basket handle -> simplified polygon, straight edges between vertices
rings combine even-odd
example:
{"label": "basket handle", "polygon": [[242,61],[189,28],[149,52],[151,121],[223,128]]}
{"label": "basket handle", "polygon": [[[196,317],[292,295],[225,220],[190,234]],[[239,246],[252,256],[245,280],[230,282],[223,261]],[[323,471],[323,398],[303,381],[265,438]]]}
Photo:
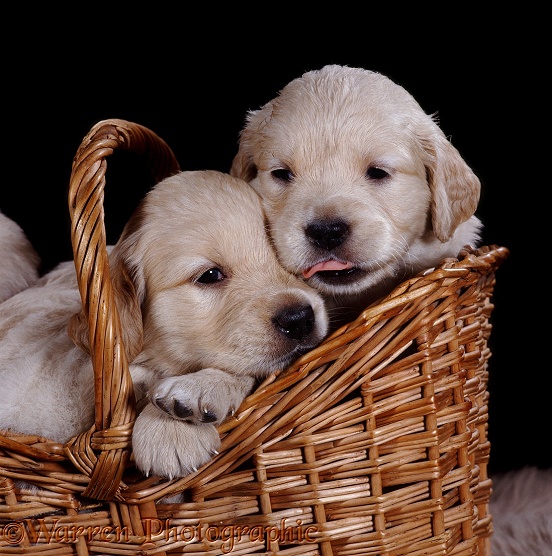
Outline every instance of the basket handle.
{"label": "basket handle", "polygon": [[111,281],[107,250],[103,208],[106,166],[106,159],[117,149],[134,152],[144,157],[156,183],[166,177],[179,171],[179,165],[172,151],[160,137],[145,127],[125,120],[111,119],[98,122],[84,138],[73,160],[69,189],[69,208],[71,220],[71,235],[74,259],[84,316],[88,321],[90,351],[94,372],[95,408],[95,423],[91,429],[73,438],[66,446],[67,455],[76,466],[91,479],[82,495],[101,500],[109,500],[119,495],[122,476],[131,455],[131,438],[135,415],[135,398],[125,350],[122,341],[121,326]]}

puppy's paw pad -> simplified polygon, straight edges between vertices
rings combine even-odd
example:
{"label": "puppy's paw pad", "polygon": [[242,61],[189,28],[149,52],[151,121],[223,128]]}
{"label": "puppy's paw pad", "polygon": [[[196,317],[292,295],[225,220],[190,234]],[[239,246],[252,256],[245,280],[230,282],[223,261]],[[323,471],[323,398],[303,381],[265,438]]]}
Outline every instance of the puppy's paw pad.
{"label": "puppy's paw pad", "polygon": [[153,397],[151,401],[156,406],[163,411],[177,419],[185,420],[194,423],[220,423],[222,419],[221,414],[213,410],[207,406],[203,406],[201,409],[194,411],[188,403],[177,398],[165,397]]}
{"label": "puppy's paw pad", "polygon": [[166,397],[154,397],[151,402],[160,409],[166,413],[180,419],[186,419],[193,416],[194,413],[190,406],[184,403],[177,399]]}

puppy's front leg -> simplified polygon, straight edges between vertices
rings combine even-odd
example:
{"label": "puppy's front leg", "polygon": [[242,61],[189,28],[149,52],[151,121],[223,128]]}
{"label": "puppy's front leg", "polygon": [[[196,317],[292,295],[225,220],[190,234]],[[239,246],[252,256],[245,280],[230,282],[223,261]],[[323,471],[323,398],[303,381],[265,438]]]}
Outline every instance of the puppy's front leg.
{"label": "puppy's front leg", "polygon": [[220,447],[220,438],[216,426],[236,410],[254,385],[255,378],[247,376],[236,376],[217,369],[208,368],[194,373],[161,379],[148,394],[149,401],[137,418],[134,427],[132,441],[136,466],[146,475],[152,474],[172,478],[182,477],[194,471],[213,457]]}
{"label": "puppy's front leg", "polygon": [[132,444],[135,463],[138,469],[147,476],[152,475],[166,477],[170,479],[186,476],[208,461],[217,453],[220,446],[220,437],[215,426],[211,424],[197,425],[175,419],[149,402],[135,420],[132,438]]}

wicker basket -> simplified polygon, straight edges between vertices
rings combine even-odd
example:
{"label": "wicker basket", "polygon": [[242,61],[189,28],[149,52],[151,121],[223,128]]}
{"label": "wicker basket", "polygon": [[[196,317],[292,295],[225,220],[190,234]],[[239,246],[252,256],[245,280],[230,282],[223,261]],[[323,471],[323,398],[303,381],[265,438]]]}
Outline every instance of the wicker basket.
{"label": "wicker basket", "polygon": [[[0,435],[0,554],[82,555],[187,554],[274,554],[290,556],[331,555],[488,555],[493,525],[488,506],[491,490],[487,469],[490,447],[487,437],[489,339],[495,271],[508,255],[507,248],[493,246],[460,253],[458,259],[447,259],[437,268],[405,282],[291,367],[270,377],[245,401],[236,415],[221,426],[222,448],[219,455],[190,476],[173,481],[141,476],[132,465],[130,437],[135,416],[132,385],[120,340],[118,315],[112,293],[106,249],[103,202],[107,158],[118,148],[137,153],[147,161],[157,181],[179,169],[171,148],[147,128],[123,120],[105,120],[94,126],[82,142],[74,160],[69,196],[75,261],[84,309],[89,318],[96,391],[95,426],[64,446],[40,437],[7,433]],[[40,491],[16,488],[17,479],[43,487]],[[185,502],[173,503],[167,497],[182,492]]]}

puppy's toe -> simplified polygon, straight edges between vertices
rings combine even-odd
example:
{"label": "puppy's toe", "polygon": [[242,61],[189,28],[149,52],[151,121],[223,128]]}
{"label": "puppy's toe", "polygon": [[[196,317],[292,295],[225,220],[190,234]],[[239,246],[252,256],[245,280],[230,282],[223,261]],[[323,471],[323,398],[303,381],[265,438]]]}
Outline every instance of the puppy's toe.
{"label": "puppy's toe", "polygon": [[158,397],[152,397],[152,403],[166,413],[180,419],[186,419],[194,415],[193,409],[186,403],[184,403],[177,399],[169,397]]}
{"label": "puppy's toe", "polygon": [[[187,400],[183,400],[173,397],[160,397],[158,396],[151,399],[152,403],[167,414],[175,418],[197,424],[204,423],[215,423],[220,420],[219,415],[208,407],[204,406],[200,409],[198,403],[192,404]],[[191,408],[195,404],[195,410]]]}
{"label": "puppy's toe", "polygon": [[132,440],[134,457],[137,468],[146,475],[153,475],[165,477],[171,479],[185,476],[195,471],[217,454],[220,446],[220,437],[214,425],[195,425],[188,422],[177,420],[156,408],[152,404],[148,404],[137,418],[134,427]]}

